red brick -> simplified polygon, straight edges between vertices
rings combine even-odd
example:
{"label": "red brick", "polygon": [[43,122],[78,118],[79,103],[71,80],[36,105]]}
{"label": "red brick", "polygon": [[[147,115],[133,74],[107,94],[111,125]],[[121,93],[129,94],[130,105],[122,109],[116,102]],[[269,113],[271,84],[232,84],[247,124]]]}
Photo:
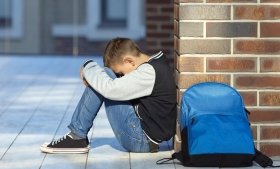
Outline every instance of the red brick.
{"label": "red brick", "polygon": [[179,5],[174,5],[174,18],[177,20],[179,20]]}
{"label": "red brick", "polygon": [[235,75],[234,78],[234,85],[236,88],[243,89],[280,89],[280,75]]}
{"label": "red brick", "polygon": [[170,24],[161,24],[160,28],[161,26],[161,30],[163,30],[173,32],[174,30],[174,26]]}
{"label": "red brick", "polygon": [[278,58],[261,58],[260,63],[261,61],[260,65],[261,63],[260,70],[262,72],[280,72],[280,58],[276,57]]}
{"label": "red brick", "polygon": [[174,28],[173,26],[174,30],[174,34],[175,36],[179,36],[179,22],[178,21],[174,20]]}
{"label": "red brick", "polygon": [[179,48],[179,39],[176,37],[174,37],[174,48],[177,53],[180,53]]}
{"label": "red brick", "polygon": [[208,0],[205,2],[210,3],[240,3],[245,2],[243,3],[248,3],[253,2],[251,3],[256,2],[258,1],[256,0]]}
{"label": "red brick", "polygon": [[260,23],[260,36],[263,37],[280,37],[280,23],[274,23],[268,22],[270,23]]}
{"label": "red brick", "polygon": [[185,89],[189,87],[194,84],[202,82],[219,82],[223,83],[230,84],[230,75],[213,74],[209,75],[205,75],[199,74],[200,75],[192,74],[181,74],[179,75],[178,76],[177,83],[179,88],[181,89]]}
{"label": "red brick", "polygon": [[280,127],[278,126],[262,126],[261,129],[261,134],[260,132],[261,140],[276,139],[280,139]]}
{"label": "red brick", "polygon": [[204,58],[200,57],[179,57],[179,55],[177,60],[178,62],[177,68],[179,71],[180,72],[203,72],[204,70]]}
{"label": "red brick", "polygon": [[223,57],[215,58],[211,57],[207,58],[207,72],[256,72],[256,65],[257,59],[255,58],[236,58],[232,57],[228,58],[227,57],[221,58]]}
{"label": "red brick", "polygon": [[175,2],[186,3],[201,3],[204,1],[202,0],[175,0]]}
{"label": "red brick", "polygon": [[[149,21],[149,19],[147,19],[147,17],[151,17],[156,16],[161,17],[163,18],[154,18],[157,19],[166,19],[166,17],[174,18],[173,17],[173,5],[169,6],[166,7],[162,5],[156,5],[158,6],[152,5],[147,5],[146,9],[146,20]],[[171,11],[167,12],[167,7]],[[156,20],[159,21],[163,21],[161,20]]]}
{"label": "red brick", "polygon": [[155,41],[147,41],[147,45],[150,46],[157,46],[159,44]]}
{"label": "red brick", "polygon": [[159,31],[159,25],[157,24],[150,24],[150,23],[146,25],[146,29],[147,28],[149,32],[154,32]]}
{"label": "red brick", "polygon": [[[171,51],[172,50],[172,56],[173,58],[173,54],[174,50],[173,49],[174,43],[175,42],[169,41],[173,39],[171,38],[162,38],[162,41],[157,41],[158,47],[163,47],[164,46],[166,47],[159,50],[166,51],[167,50]],[[170,46],[172,46],[172,49],[170,49],[169,50]]]}
{"label": "red brick", "polygon": [[241,54],[280,54],[280,41],[278,40],[234,40],[234,53]]}
{"label": "red brick", "polygon": [[150,39],[151,37],[158,38],[172,38],[173,36],[173,34],[171,34],[168,32],[147,32],[147,35]]}
{"label": "red brick", "polygon": [[280,110],[276,108],[275,109],[269,108],[271,109],[267,109],[263,108],[264,109],[258,108],[260,109],[250,109],[248,110],[252,113],[250,113],[249,118],[251,122],[278,122],[276,123],[280,122]]}
{"label": "red brick", "polygon": [[260,92],[260,97],[259,101],[261,106],[280,106],[280,92]]}
{"label": "red brick", "polygon": [[192,54],[229,54],[230,52],[230,40],[224,39],[226,40],[221,40],[203,39],[203,40],[197,39],[193,40],[179,40],[178,47],[180,54],[185,54],[183,53]]}
{"label": "red brick", "polygon": [[173,4],[173,0],[147,0],[147,2],[145,3],[154,5],[165,4]]}
{"label": "red brick", "polygon": [[208,22],[210,23],[206,23],[206,36],[209,37],[257,37],[257,23],[255,22]]}
{"label": "red brick", "polygon": [[159,44],[164,45],[170,45],[168,46],[172,45],[173,47],[174,43],[174,40],[172,39],[166,39],[162,40]]}
{"label": "red brick", "polygon": [[279,152],[280,148],[280,143],[261,143],[260,146],[261,153],[262,152],[267,155],[270,156],[279,156],[280,154],[280,150]]}
{"label": "red brick", "polygon": [[160,9],[161,12],[164,13],[168,13],[169,15],[169,13],[173,14],[174,10],[172,6],[168,5],[169,6],[162,6]]}
{"label": "red brick", "polygon": [[179,6],[179,19],[182,20],[229,20],[230,18],[231,9],[229,5],[181,5],[183,6]]}
{"label": "red brick", "polygon": [[146,14],[159,14],[160,12],[160,8],[158,6],[152,5],[147,5],[146,8]]}
{"label": "red brick", "polygon": [[[173,58],[174,58],[173,62],[174,61],[175,68],[174,66],[175,70],[173,71],[177,71],[177,66],[178,60],[177,62],[178,56],[177,58],[178,55],[174,49]],[[174,43],[175,45],[175,42]]]}
{"label": "red brick", "polygon": [[[173,25],[173,21],[175,21],[173,19],[170,19],[166,20],[146,20],[146,24],[152,24],[159,25],[159,26],[163,24],[168,24]],[[173,34],[173,31],[169,32]],[[147,31],[149,31],[148,29]]]}
{"label": "red brick", "polygon": [[239,92],[241,95],[246,106],[256,106],[257,104],[257,92],[253,91],[243,91]]}
{"label": "red brick", "polygon": [[181,22],[177,25],[179,26],[178,30],[179,28],[178,34],[179,32],[179,36],[188,37],[203,37],[203,22]]}
{"label": "red brick", "polygon": [[261,3],[280,3],[280,0],[260,0]]}
{"label": "red brick", "polygon": [[251,129],[254,141],[255,140],[257,140],[257,126],[251,126]]}
{"label": "red brick", "polygon": [[234,9],[234,19],[242,19],[263,20],[267,20],[280,19],[280,6],[263,6],[248,6],[243,5],[241,6],[235,6]]}
{"label": "red brick", "polygon": [[152,16],[147,16],[146,19],[152,21],[157,21],[166,20],[170,20],[174,17],[166,15],[165,16],[163,15],[154,15]]}
{"label": "red brick", "polygon": [[171,46],[173,46],[174,42],[172,41],[165,41],[167,42],[163,41],[159,43],[160,47],[164,48],[163,49],[167,48]]}

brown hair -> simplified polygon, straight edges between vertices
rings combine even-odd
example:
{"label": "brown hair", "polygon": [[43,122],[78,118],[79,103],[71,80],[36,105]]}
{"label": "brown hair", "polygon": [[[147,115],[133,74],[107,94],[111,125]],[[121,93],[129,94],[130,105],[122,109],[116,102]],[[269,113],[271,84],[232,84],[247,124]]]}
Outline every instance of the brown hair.
{"label": "brown hair", "polygon": [[138,57],[140,56],[141,52],[139,48],[135,42],[130,39],[126,38],[115,38],[111,40],[110,40],[107,45],[105,49],[103,60],[105,66],[110,67],[110,65],[117,63],[122,63],[122,57],[127,54],[129,54],[133,56]]}

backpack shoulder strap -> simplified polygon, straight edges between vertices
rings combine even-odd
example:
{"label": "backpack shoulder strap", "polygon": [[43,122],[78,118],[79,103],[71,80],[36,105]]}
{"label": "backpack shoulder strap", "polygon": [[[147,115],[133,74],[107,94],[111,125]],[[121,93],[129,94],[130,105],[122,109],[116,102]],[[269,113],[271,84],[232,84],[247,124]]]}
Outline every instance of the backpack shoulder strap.
{"label": "backpack shoulder strap", "polygon": [[181,151],[179,152],[177,152],[173,153],[171,157],[169,158],[163,158],[157,161],[156,164],[160,165],[163,164],[169,164],[167,162],[171,161],[172,160],[177,159],[181,162],[183,162],[182,155]]}
{"label": "backpack shoulder strap", "polygon": [[266,167],[280,167],[280,165],[276,166],[273,165],[273,160],[258,150],[256,148],[255,151],[256,152],[253,160],[260,165],[260,166],[265,168]]}
{"label": "backpack shoulder strap", "polygon": [[157,161],[156,162],[157,165],[166,164],[168,164],[168,162],[173,160],[176,158],[171,158],[173,157],[169,158],[163,158]]}

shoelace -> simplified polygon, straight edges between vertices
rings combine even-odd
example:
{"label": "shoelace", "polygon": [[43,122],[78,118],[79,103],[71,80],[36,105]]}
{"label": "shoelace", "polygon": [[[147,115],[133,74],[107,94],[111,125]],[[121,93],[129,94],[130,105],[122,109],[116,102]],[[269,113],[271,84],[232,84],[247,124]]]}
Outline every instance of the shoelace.
{"label": "shoelace", "polygon": [[53,143],[50,144],[54,145],[57,144],[62,141],[65,140],[68,134],[65,135],[57,140],[51,142]]}

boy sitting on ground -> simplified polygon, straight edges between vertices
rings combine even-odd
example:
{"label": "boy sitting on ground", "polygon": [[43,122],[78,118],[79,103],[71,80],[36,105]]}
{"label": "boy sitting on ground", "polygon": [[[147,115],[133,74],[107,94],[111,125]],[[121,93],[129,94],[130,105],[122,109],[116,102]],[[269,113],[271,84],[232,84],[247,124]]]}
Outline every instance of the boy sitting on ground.
{"label": "boy sitting on ground", "polygon": [[125,38],[115,38],[108,43],[104,54],[103,60],[106,67],[102,67],[92,60],[86,61],[81,69],[81,76],[86,86],[85,90],[74,112],[71,122],[69,126],[70,132],[63,137],[48,144],[41,145],[41,151],[48,153],[85,153],[89,151],[89,143],[87,135],[102,104],[105,103],[106,114],[115,135],[118,141],[127,151],[136,152],[157,152],[159,143],[171,139],[175,133],[176,111],[176,89],[174,79],[164,54],[160,52],[151,56],[144,54],[132,40]]}

